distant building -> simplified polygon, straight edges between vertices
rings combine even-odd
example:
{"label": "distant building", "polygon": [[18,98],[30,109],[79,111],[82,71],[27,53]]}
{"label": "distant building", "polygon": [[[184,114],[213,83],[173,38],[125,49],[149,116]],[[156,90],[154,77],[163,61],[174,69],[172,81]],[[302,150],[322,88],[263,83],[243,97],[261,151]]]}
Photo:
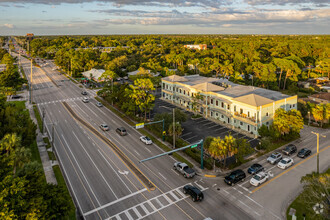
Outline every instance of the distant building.
{"label": "distant building", "polygon": [[330,103],[330,93],[326,92],[322,93],[320,93],[309,96],[307,97],[314,102],[321,104],[321,103],[324,104]]}
{"label": "distant building", "polygon": [[191,49],[206,50],[207,48],[207,44],[200,44],[198,45],[184,45],[185,48]]}
{"label": "distant building", "polygon": [[101,78],[102,74],[106,71],[102,69],[93,69],[95,68],[92,69],[88,71],[82,72],[82,76],[83,75],[87,78],[91,80],[93,80],[98,82],[105,81],[103,80],[105,79]]}
{"label": "distant building", "polygon": [[34,38],[34,34],[32,33],[27,33],[26,36],[26,40],[28,41],[32,41]]}

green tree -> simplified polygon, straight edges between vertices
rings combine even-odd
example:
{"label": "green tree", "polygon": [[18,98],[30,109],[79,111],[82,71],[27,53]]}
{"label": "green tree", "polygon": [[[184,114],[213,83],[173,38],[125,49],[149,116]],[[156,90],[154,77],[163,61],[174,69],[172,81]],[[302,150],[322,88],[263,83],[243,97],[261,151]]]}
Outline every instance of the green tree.
{"label": "green tree", "polygon": [[273,125],[276,131],[280,132],[281,135],[285,135],[290,133],[291,132],[298,134],[299,134],[301,129],[303,128],[303,119],[300,112],[294,109],[287,111],[281,108],[280,108],[276,110],[274,118]]}
{"label": "green tree", "polygon": [[322,104],[318,104],[320,105],[316,105],[313,109],[312,107],[312,114],[315,120],[321,122],[321,127],[323,127],[323,124],[324,120],[329,118],[329,103],[328,105]]}
{"label": "green tree", "polygon": [[175,133],[173,133],[173,123],[172,122],[169,126],[168,133],[170,136],[176,135],[175,136],[176,141],[178,136],[179,137],[182,133],[183,129],[180,123],[175,123]]}
{"label": "green tree", "polygon": [[192,109],[195,114],[196,116],[199,109],[200,102],[203,101],[204,98],[203,97],[200,93],[196,93],[192,95],[191,109]]}
{"label": "green tree", "polygon": [[130,89],[127,89],[126,91],[129,97],[133,99],[134,100],[136,105],[140,108],[141,111],[144,111],[145,115],[145,121],[147,116],[147,111],[148,111],[153,107],[153,103],[155,99],[155,97],[151,92],[155,90],[151,80],[147,78],[144,79],[138,79],[134,81],[134,85],[130,85]]}

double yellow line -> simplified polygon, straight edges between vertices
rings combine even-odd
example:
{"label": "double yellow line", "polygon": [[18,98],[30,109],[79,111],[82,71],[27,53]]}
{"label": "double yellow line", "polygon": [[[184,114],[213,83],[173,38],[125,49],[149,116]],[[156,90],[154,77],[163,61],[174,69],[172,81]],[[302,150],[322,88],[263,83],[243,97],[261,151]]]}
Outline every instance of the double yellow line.
{"label": "double yellow line", "polygon": [[[312,158],[318,154],[316,153],[311,156],[305,159],[291,167],[275,177],[268,181],[262,185],[258,187],[251,191],[253,192],[250,193],[253,193],[260,189],[261,188],[265,186],[273,181],[277,179],[283,175],[290,171],[296,167]],[[330,146],[328,146],[323,149],[318,152],[320,153],[328,149]]]}

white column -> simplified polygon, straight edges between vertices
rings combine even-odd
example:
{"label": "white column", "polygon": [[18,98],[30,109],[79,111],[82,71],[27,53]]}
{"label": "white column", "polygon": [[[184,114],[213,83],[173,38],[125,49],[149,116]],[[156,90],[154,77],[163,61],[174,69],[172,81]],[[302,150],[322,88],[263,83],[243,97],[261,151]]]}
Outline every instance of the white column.
{"label": "white column", "polygon": [[259,116],[260,120],[260,126],[262,126],[262,106],[260,106]]}

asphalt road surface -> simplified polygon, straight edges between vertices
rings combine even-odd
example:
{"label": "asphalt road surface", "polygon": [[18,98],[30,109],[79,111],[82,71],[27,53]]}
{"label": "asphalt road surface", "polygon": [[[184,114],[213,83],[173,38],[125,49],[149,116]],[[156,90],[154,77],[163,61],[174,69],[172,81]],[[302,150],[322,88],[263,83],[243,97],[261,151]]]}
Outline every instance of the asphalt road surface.
{"label": "asphalt road surface", "polygon": [[[175,160],[171,157],[164,157],[143,163],[138,163],[140,160],[163,152],[157,145],[145,145],[139,141],[140,133],[128,125],[105,107],[100,108],[95,105],[94,92],[87,90],[90,103],[83,103],[81,92],[84,90],[53,69],[54,65],[48,62],[48,64],[40,68],[33,67],[33,100],[37,105],[40,111],[45,110],[46,129],[50,135],[54,133],[54,147],[67,183],[76,205],[83,218],[88,219],[203,219],[207,217],[214,219],[253,219],[250,215],[224,196],[214,192],[215,190],[206,179],[197,176],[192,179],[185,179],[171,168]],[[74,111],[78,115],[96,129],[103,133],[106,137],[119,147],[157,188],[150,192],[144,185],[119,158],[110,147],[81,124],[72,118],[63,105],[63,101],[67,102]],[[182,186],[189,184],[199,187],[203,191],[205,199],[201,202],[195,203],[186,195],[182,194]],[[30,62],[21,56],[21,62],[28,79],[30,82]],[[127,129],[128,135],[123,137],[115,133],[115,129],[122,126]],[[103,132],[98,126],[102,123],[108,123],[110,131]],[[52,131],[53,123],[55,132]]]}

